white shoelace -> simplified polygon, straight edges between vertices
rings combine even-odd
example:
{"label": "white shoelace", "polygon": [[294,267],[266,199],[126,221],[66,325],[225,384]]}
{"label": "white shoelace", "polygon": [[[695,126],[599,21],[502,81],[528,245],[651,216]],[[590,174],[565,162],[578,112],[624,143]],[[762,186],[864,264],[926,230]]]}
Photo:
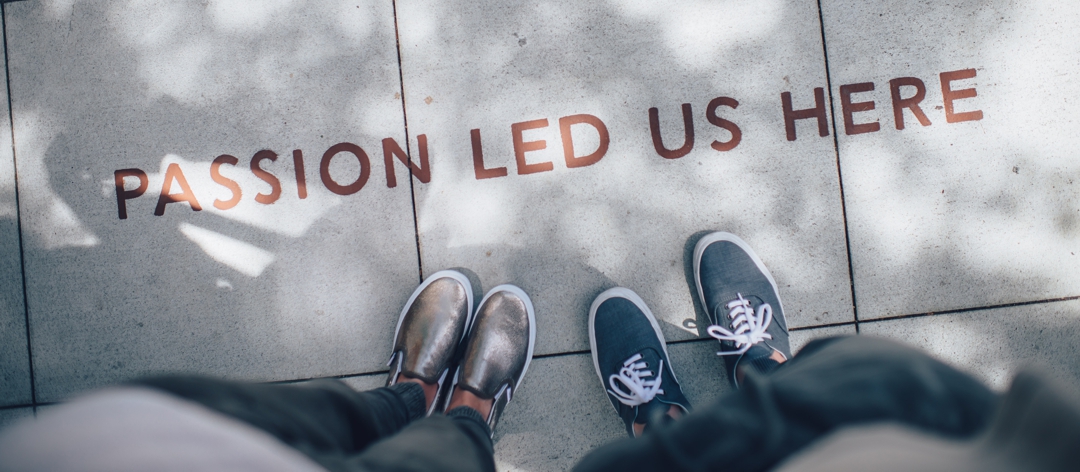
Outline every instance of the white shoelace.
{"label": "white shoelace", "polygon": [[[660,360],[658,371],[653,380],[645,380],[649,377],[653,377],[653,372],[649,370],[646,361],[641,361],[642,355],[638,353],[626,360],[618,374],[609,375],[609,383],[611,387],[608,392],[615,396],[620,402],[628,406],[632,407],[647,403],[653,399],[655,395],[665,393],[661,388],[661,374],[663,370],[663,360]],[[626,388],[625,391],[620,384]]]}
{"label": "white shoelace", "polygon": [[708,334],[718,340],[733,342],[738,350],[728,352],[720,351],[716,353],[721,356],[728,355],[741,355],[754,345],[766,339],[773,339],[766,331],[772,320],[772,308],[767,302],[758,306],[756,312],[747,299],[744,299],[740,292],[737,299],[733,300],[726,305],[729,311],[728,315],[731,320],[732,332],[719,325],[712,325],[707,328]]}

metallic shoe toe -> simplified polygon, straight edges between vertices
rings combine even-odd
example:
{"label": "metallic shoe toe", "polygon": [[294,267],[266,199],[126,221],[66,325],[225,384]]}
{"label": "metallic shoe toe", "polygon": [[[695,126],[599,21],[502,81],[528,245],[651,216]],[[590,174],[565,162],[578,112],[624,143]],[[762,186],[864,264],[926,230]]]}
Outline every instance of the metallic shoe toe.
{"label": "metallic shoe toe", "polygon": [[[470,322],[472,307],[472,288],[465,276],[455,271],[441,271],[432,275],[419,286],[406,304],[399,318],[394,340],[394,345],[389,364],[391,368],[386,386],[394,385],[399,374],[442,385],[448,372],[452,368],[461,342],[465,335]],[[439,405],[437,400],[432,406]]]}
{"label": "metallic shoe toe", "polygon": [[511,400],[526,372],[531,361],[535,340],[535,315],[530,299],[520,288],[510,285],[501,285],[491,290],[481,302],[471,328],[469,340],[455,379],[456,385],[475,394],[481,398],[494,400],[492,411],[487,420],[493,431],[503,407]]}

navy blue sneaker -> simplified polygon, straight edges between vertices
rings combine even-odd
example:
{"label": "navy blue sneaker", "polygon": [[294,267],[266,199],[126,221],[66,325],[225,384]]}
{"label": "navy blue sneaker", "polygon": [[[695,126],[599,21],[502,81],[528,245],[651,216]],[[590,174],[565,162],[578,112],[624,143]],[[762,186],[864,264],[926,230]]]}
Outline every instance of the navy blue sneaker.
{"label": "navy blue sneaker", "polygon": [[674,404],[685,415],[691,407],[681,389],[670,363],[664,338],[656,321],[649,309],[638,295],[626,288],[612,288],[600,294],[591,305],[589,316],[589,333],[594,366],[613,406],[625,423],[629,436],[634,437],[633,423],[648,425],[671,418],[667,413]]}
{"label": "navy blue sneaker", "polygon": [[729,378],[738,387],[737,369],[741,366],[748,366],[760,373],[768,374],[781,363],[771,357],[778,353],[786,360],[791,358],[787,324],[775,281],[760,259],[745,241],[730,233],[716,232],[702,237],[696,245],[694,253],[694,275],[699,298],[710,319],[709,335],[720,341],[721,349],[717,354],[724,357]]}

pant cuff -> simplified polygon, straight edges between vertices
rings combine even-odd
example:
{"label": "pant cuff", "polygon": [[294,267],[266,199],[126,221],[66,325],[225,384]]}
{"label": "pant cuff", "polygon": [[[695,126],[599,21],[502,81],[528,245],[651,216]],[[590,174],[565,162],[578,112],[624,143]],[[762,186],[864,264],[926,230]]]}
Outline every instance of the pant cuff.
{"label": "pant cuff", "polygon": [[759,358],[748,360],[743,360],[744,364],[748,365],[761,374],[766,375],[770,374],[780,366],[780,363],[768,357],[759,357]]}
{"label": "pant cuff", "polygon": [[406,408],[409,422],[416,420],[425,416],[427,412],[426,399],[423,389],[419,384],[412,382],[400,382],[388,388],[395,393],[396,393]]}
{"label": "pant cuff", "polygon": [[492,432],[487,423],[480,414],[474,409],[469,407],[461,406],[447,412],[445,415],[456,422],[471,422],[476,424],[482,430],[486,437],[492,437]]}

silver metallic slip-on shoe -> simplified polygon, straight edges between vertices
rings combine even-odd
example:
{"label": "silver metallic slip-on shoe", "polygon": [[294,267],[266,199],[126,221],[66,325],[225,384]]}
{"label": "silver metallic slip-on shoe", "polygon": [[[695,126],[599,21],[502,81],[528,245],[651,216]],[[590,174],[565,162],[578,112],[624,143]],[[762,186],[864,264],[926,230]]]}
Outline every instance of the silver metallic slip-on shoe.
{"label": "silver metallic slip-on shoe", "polygon": [[483,399],[493,399],[493,406],[486,420],[493,433],[502,411],[517,391],[532,359],[535,341],[535,316],[532,302],[523,290],[513,285],[500,285],[490,290],[480,303],[470,329],[469,339],[451,388],[457,386],[474,394]]}
{"label": "silver metallic slip-on shoe", "polygon": [[395,333],[393,350],[388,365],[390,369],[386,386],[395,385],[399,374],[433,384],[438,384],[439,390],[427,413],[429,415],[436,410],[447,390],[443,388],[449,371],[455,364],[460,345],[468,331],[473,311],[473,294],[471,285],[467,277],[457,271],[443,270],[428,277],[414,292],[401,312]]}

